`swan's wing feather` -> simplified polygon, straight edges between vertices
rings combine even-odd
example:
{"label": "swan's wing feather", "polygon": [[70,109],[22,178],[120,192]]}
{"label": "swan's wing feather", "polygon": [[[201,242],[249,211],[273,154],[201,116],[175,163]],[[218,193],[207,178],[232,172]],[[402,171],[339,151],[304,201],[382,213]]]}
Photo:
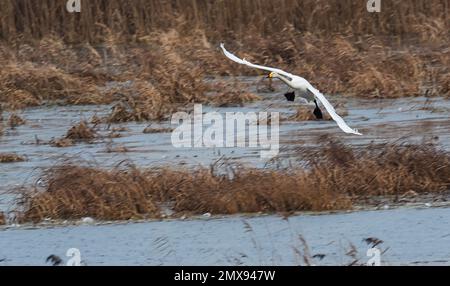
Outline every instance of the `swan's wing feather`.
{"label": "swan's wing feather", "polygon": [[307,89],[312,92],[315,96],[323,105],[332,118],[345,133],[353,134],[358,135],[363,135],[360,133],[356,130],[350,128],[346,123],[336,112],[334,108],[330,103],[320,91],[311,86]]}
{"label": "swan's wing feather", "polygon": [[220,46],[224,53],[226,57],[235,62],[239,64],[245,65],[254,68],[267,71],[274,72],[287,77],[291,78],[294,76],[293,75],[280,69],[274,68],[258,65],[251,63],[244,59],[241,59],[226,50],[223,43]]}
{"label": "swan's wing feather", "polygon": [[[315,96],[324,106],[332,118],[344,132],[357,135],[363,135],[356,130],[351,129],[345,122],[336,112],[334,108],[320,91],[311,86],[308,88]],[[267,71],[273,72],[292,78],[295,77],[291,74],[279,69],[253,64],[249,62],[244,59],[241,59],[226,50],[223,43],[220,46],[224,53],[226,57],[235,62],[239,64],[245,65],[250,67]]]}

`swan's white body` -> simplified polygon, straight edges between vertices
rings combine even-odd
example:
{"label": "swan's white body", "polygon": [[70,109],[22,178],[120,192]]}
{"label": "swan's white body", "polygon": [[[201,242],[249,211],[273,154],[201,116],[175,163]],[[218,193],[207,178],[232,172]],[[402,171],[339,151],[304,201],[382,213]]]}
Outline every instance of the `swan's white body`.
{"label": "swan's white body", "polygon": [[280,69],[274,68],[253,64],[249,62],[244,59],[240,59],[226,50],[223,44],[220,45],[226,57],[237,63],[245,65],[250,67],[267,71],[271,72],[270,77],[278,78],[292,88],[300,92],[303,97],[310,101],[311,100],[316,99],[321,102],[328,112],[332,118],[345,133],[353,134],[358,135],[363,135],[356,130],[349,127],[345,122],[336,112],[334,108],[320,91],[315,88],[305,79],[301,77],[291,74]]}

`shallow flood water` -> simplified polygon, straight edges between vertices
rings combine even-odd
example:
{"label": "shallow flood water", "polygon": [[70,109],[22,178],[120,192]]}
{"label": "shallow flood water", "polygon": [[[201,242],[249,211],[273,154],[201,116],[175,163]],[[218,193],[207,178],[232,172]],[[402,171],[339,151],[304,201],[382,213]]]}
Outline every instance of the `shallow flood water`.
{"label": "shallow flood water", "polygon": [[[80,248],[87,265],[180,265],[223,265],[256,265],[260,264],[297,265],[302,261],[295,253],[293,247],[303,250],[298,236],[303,234],[313,254],[326,254],[324,260],[316,263],[343,265],[352,262],[345,254],[353,243],[359,252],[360,263],[366,261],[367,246],[361,239],[368,237],[377,237],[385,241],[382,245],[384,263],[393,265],[404,264],[449,264],[450,254],[447,250],[450,240],[449,226],[450,208],[428,209],[405,209],[312,216],[296,216],[287,221],[275,216],[266,216],[251,218],[231,217],[209,220],[170,221],[92,226],[71,226],[48,228],[13,228],[0,230],[0,265],[41,265],[49,254],[64,255],[68,247]],[[26,157],[26,162],[0,164],[0,211],[11,209],[14,196],[5,192],[23,184],[34,184],[44,169],[56,164],[65,158],[94,162],[98,167],[111,167],[126,159],[143,168],[165,166],[182,167],[209,166],[223,157],[232,162],[254,167],[265,167],[267,161],[260,158],[260,150],[248,148],[176,148],[171,145],[171,133],[144,134],[143,130],[151,123],[112,124],[109,131],[104,123],[98,126],[99,135],[107,135],[114,127],[125,127],[120,138],[103,138],[65,148],[56,148],[45,142],[63,137],[69,128],[82,120],[89,120],[94,115],[105,117],[111,110],[111,106],[54,106],[28,109],[20,113],[28,122],[14,130],[7,128],[0,138],[0,153],[13,152]],[[245,112],[278,111],[282,119],[280,126],[280,159],[286,164],[294,160],[296,147],[316,148],[319,135],[332,135],[350,145],[365,148],[371,143],[398,142],[420,143],[424,137],[450,151],[450,100],[442,98],[365,99],[334,96],[326,96],[335,105],[343,105],[348,112],[344,119],[353,128],[359,129],[363,136],[354,136],[343,133],[333,121],[309,121],[301,122],[285,120],[296,113],[296,108],[304,104],[300,100],[294,103],[286,102],[283,95],[285,89],[280,85],[276,85],[277,92],[261,94],[262,100],[242,107],[219,108],[205,107],[203,111],[232,112]],[[240,78],[254,93],[256,78]],[[111,153],[107,150],[119,146],[126,147],[128,151],[123,153]],[[176,128],[167,122],[150,124],[155,127]]]}
{"label": "shallow flood water", "polygon": [[[82,120],[89,120],[94,115],[101,117],[106,116],[111,110],[111,106],[55,106],[27,109],[19,114],[27,120],[26,124],[14,130],[7,128],[4,136],[0,136],[0,152],[13,152],[26,157],[27,161],[8,164],[0,164],[0,193],[21,185],[35,183],[43,169],[50,167],[64,158],[73,158],[90,161],[101,167],[111,167],[124,160],[128,160],[141,167],[166,166],[208,166],[221,158],[225,158],[229,161],[251,166],[260,167],[266,166],[267,161],[260,158],[260,150],[253,148],[184,148],[178,149],[172,146],[170,133],[144,134],[143,130],[151,123],[112,124],[109,128],[126,127],[126,131],[120,132],[121,138],[95,140],[90,143],[82,143],[68,148],[57,148],[44,143],[53,139],[63,137],[69,128]],[[224,115],[228,112],[252,112],[273,111],[280,112],[280,157],[287,163],[297,146],[314,148],[320,135],[332,135],[351,145],[363,147],[372,142],[379,143],[398,140],[402,142],[420,142],[424,137],[431,138],[446,149],[450,150],[450,121],[449,116],[450,100],[442,98],[411,98],[372,100],[335,96],[326,96],[336,106],[344,106],[348,113],[344,118],[350,127],[359,129],[363,136],[348,135],[342,132],[333,121],[307,121],[303,122],[284,120],[295,114],[297,107],[304,104],[300,99],[293,103],[285,101],[283,94],[286,90],[281,84],[275,84],[276,92],[260,94],[263,100],[240,107],[220,108],[204,107],[203,112],[216,111]],[[256,93],[256,78],[243,77],[238,79],[247,85],[251,91]],[[108,153],[108,147],[113,149],[119,146],[127,147],[128,152],[120,153]],[[4,210],[10,196],[0,194],[0,204]],[[160,124],[153,122],[152,126],[176,128],[167,122]],[[106,125],[102,124],[99,128],[100,134],[105,135],[109,133],[106,129]],[[8,118],[7,112],[3,117]]]}
{"label": "shallow flood water", "polygon": [[[376,247],[381,251],[381,265],[450,265],[450,208],[438,208],[412,209],[404,208],[392,210],[370,211],[324,215],[304,215],[292,217],[288,220],[275,216],[265,216],[249,218],[241,217],[233,217],[179,221],[169,221],[91,226],[87,225],[31,229],[21,228],[11,228],[0,232],[0,265],[45,265],[45,259],[52,254],[58,255],[67,261],[66,252],[70,247],[80,249],[82,259],[86,265],[304,265],[302,254],[305,250],[305,244],[301,242],[300,236],[305,240],[311,257],[318,254],[326,255],[322,260],[317,258],[310,260],[313,265],[347,265],[358,259],[358,264],[366,264],[370,258],[366,252],[371,247],[363,240],[367,238],[376,238],[384,241]],[[346,255],[354,246],[355,251],[352,257]]]}

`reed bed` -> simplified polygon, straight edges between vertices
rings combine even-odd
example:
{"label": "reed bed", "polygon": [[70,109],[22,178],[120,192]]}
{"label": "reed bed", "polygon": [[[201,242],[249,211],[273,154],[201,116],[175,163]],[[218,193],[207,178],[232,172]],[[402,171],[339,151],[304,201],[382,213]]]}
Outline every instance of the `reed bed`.
{"label": "reed bed", "polygon": [[42,65],[36,66],[29,62],[20,63],[16,62],[2,67],[0,71],[0,101],[11,109],[18,109],[30,106],[38,106],[48,102],[62,102],[66,104],[93,104],[108,103],[108,101],[101,97],[97,87],[91,83],[83,81],[80,77],[68,73],[54,66],[46,65]]}
{"label": "reed bed", "polygon": [[298,149],[295,154],[303,162],[302,167],[292,167],[288,169],[255,169],[236,166],[226,166],[227,173],[215,166],[191,170],[170,168],[141,170],[130,164],[121,164],[111,170],[65,162],[46,171],[40,181],[42,186],[31,189],[22,189],[20,220],[24,222],[39,222],[47,218],[54,219],[78,219],[84,217],[91,217],[101,220],[117,220],[143,218],[159,218],[162,214],[161,208],[169,206],[174,212],[174,216],[209,213],[214,214],[257,213],[290,213],[298,211],[315,211],[351,209],[356,203],[378,196],[390,198],[396,200],[407,194],[446,194],[450,189],[450,154],[430,144],[413,145],[399,144],[374,145],[363,149],[353,149],[333,139],[325,139],[324,144],[317,150]]}
{"label": "reed bed", "polygon": [[169,1],[147,0],[93,0],[83,3],[82,14],[70,14],[65,11],[66,0],[45,0],[41,1],[23,0],[4,0],[0,7],[4,15],[0,23],[0,37],[14,42],[19,36],[35,39],[54,34],[61,36],[68,42],[104,42],[108,35],[104,27],[110,28],[113,32],[122,35],[123,41],[138,40],[156,30],[173,28],[184,22],[184,29],[206,28],[207,36],[223,37],[221,36],[237,37],[247,33],[250,28],[263,35],[270,35],[281,32],[288,25],[299,31],[320,34],[330,34],[348,32],[358,35],[372,34],[377,35],[394,35],[402,37],[414,35],[428,41],[436,39],[449,24],[449,3],[445,0],[428,1],[422,0],[392,1],[383,1],[382,13],[369,14],[366,10],[366,2],[357,2],[349,0],[322,0],[318,1],[308,0],[301,1],[283,0],[275,2],[267,0],[253,0],[245,1],[237,0],[221,1],[215,0]]}
{"label": "reed bed", "polygon": [[52,168],[46,175],[46,180],[48,187],[47,191],[37,194],[30,194],[22,198],[28,209],[23,214],[22,220],[38,222],[45,218],[72,219],[79,219],[85,217],[90,217],[107,220],[123,220],[144,218],[148,216],[153,217],[158,215],[157,209],[148,193],[146,192],[148,181],[139,170],[133,168],[109,171],[94,168],[68,165]]}
{"label": "reed bed", "polygon": [[[187,103],[209,103],[218,105],[239,104],[254,100],[245,89],[231,91],[235,86],[228,84],[229,90],[216,89],[204,79],[208,76],[239,75],[257,75],[262,73],[232,63],[223,57],[218,48],[219,42],[225,42],[228,48],[243,57],[261,64],[277,66],[302,75],[326,93],[358,96],[372,98],[411,96],[449,96],[450,50],[449,3],[445,0],[438,1],[412,0],[399,2],[383,1],[383,13],[370,14],[366,11],[364,2],[330,0],[312,1],[269,0],[191,1],[95,0],[84,3],[82,14],[68,14],[65,10],[66,0],[53,1],[5,0],[0,5],[3,17],[0,21],[0,59],[4,66],[0,72],[0,103],[12,109],[41,105],[50,101],[65,104],[83,104],[126,103],[129,115],[111,121],[147,120],[161,117],[162,113]],[[123,83],[134,82],[114,89],[105,88],[106,83],[111,81]],[[211,91],[225,96],[219,102],[204,94]]]}

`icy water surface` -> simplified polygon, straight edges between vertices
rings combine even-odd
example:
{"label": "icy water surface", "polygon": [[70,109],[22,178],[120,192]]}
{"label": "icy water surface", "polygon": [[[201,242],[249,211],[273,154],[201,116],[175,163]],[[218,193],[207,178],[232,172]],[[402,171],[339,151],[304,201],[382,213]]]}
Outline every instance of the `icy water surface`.
{"label": "icy water surface", "polygon": [[[373,237],[384,241],[377,246],[381,253],[381,265],[450,265],[450,208],[407,209],[403,208],[394,210],[370,211],[324,215],[304,215],[292,217],[288,220],[275,216],[266,216],[249,218],[239,217],[187,220],[89,226],[87,225],[31,229],[21,228],[11,228],[0,232],[0,265],[45,265],[45,260],[51,253],[66,259],[65,255],[68,248],[78,248],[81,252],[81,259],[88,265],[304,265],[302,257],[297,255],[297,251],[304,252],[305,246],[301,241],[300,236],[305,240],[311,256],[318,254],[326,255],[323,260],[313,259],[312,263],[318,265],[347,265],[358,259],[358,264],[365,264],[369,259],[366,252],[370,247],[362,240]],[[346,255],[352,248],[352,244],[356,250],[354,257]]]}

